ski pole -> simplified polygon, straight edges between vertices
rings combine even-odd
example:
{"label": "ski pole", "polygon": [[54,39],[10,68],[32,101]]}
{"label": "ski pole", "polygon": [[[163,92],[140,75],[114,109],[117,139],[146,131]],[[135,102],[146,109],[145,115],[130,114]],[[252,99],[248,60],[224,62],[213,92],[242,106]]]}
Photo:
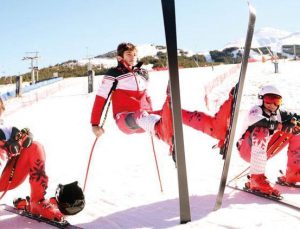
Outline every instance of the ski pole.
{"label": "ski pole", "polygon": [[[95,139],[91,149],[88,163],[86,171],[86,174],[84,184],[83,193],[85,190],[88,177],[89,170],[92,157],[95,146],[98,139],[98,137],[95,138],[97,139]],[[111,102],[111,96],[104,115],[103,121],[100,127],[103,128],[104,125],[106,121],[108,112]]]}
{"label": "ski pole", "polygon": [[[12,158],[11,160],[13,160],[13,165],[11,170],[10,175],[7,186],[6,187],[3,191],[3,192],[0,197],[0,200],[4,197],[7,192],[8,191],[13,179],[15,173],[16,167],[19,157],[19,155],[17,156]],[[7,163],[9,163],[8,161]]]}
{"label": "ski pole", "polygon": [[152,149],[153,149],[154,157],[155,160],[157,173],[160,185],[160,189],[162,193],[163,191],[162,184],[160,174],[157,160],[156,153],[154,145],[153,135],[151,135]]}
{"label": "ski pole", "polygon": [[93,152],[97,141],[98,139],[98,137],[96,137],[92,146],[90,154],[87,168],[86,173],[84,184],[83,192],[85,191],[87,179],[88,177],[89,169],[92,157]]}
{"label": "ski pole", "polygon": [[249,165],[248,167],[241,172],[233,178],[226,183],[229,184],[233,181],[239,179],[244,176],[247,175],[243,173],[247,172],[250,167]]}

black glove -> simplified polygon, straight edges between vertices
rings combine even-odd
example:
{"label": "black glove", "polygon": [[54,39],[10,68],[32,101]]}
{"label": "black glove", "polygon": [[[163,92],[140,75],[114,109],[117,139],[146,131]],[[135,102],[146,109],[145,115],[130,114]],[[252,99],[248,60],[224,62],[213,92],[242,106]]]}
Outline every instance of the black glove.
{"label": "black glove", "polygon": [[32,144],[33,139],[33,135],[28,128],[24,128],[18,133],[17,137],[18,135],[18,141],[21,145],[22,147],[27,148]]}
{"label": "black glove", "polygon": [[10,158],[19,154],[21,149],[21,145],[19,143],[16,139],[19,132],[20,132],[18,128],[14,127],[12,127],[12,129],[10,139],[9,139],[5,142],[4,147],[6,148],[8,157]]}
{"label": "black glove", "polygon": [[7,141],[6,141],[5,145],[4,145],[7,151],[7,154],[9,158],[14,157],[12,156],[17,156],[20,152],[21,148],[20,144],[14,139],[13,140],[12,138]]}
{"label": "black glove", "polygon": [[23,147],[23,148],[27,148],[31,145],[33,140],[33,136],[31,132],[30,132],[28,128],[24,128],[20,131],[18,128],[14,127],[12,127],[12,132],[9,140],[6,141],[5,145],[4,145],[7,150],[8,154],[8,157],[12,157],[18,155]]}
{"label": "black glove", "polygon": [[300,122],[298,121],[296,121],[296,125],[293,129],[292,133],[295,135],[299,135],[300,133]]}
{"label": "black glove", "polygon": [[294,130],[293,129],[296,125],[296,120],[293,118],[282,122],[282,126],[281,131],[288,133],[290,133]]}

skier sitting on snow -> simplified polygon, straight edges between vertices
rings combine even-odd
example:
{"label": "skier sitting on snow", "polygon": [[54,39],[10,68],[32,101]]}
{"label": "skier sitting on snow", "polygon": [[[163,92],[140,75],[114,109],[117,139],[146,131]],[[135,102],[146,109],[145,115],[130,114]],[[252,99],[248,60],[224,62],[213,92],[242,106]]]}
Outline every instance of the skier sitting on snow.
{"label": "skier sitting on snow", "polygon": [[[237,145],[242,158],[248,162],[250,162],[250,181],[244,185],[254,191],[259,191],[266,194],[280,196],[280,194],[278,190],[271,186],[265,175],[265,168],[268,159],[276,154],[289,142],[288,152],[287,154],[288,158],[286,172],[284,176],[278,178],[279,182],[287,184],[294,184],[300,181],[300,129],[297,125],[296,120],[299,120],[300,116],[280,109],[280,105],[282,104],[282,94],[275,86],[267,85],[262,87],[258,95],[259,96],[260,104],[251,108],[248,114],[248,118],[247,129],[240,140],[239,140]],[[272,145],[277,140],[278,136],[282,136],[284,135],[288,136],[287,141],[286,141],[274,148]]]}
{"label": "skier sitting on snow", "polygon": [[[103,128],[99,125],[105,104],[108,100],[110,93],[114,90],[111,96],[113,107],[113,115],[120,130],[127,134],[141,133],[146,131],[152,133],[169,145],[174,160],[174,155],[172,138],[173,138],[172,116],[170,106],[170,96],[168,95],[161,111],[153,111],[150,98],[147,93],[147,86],[149,78],[147,71],[141,68],[141,64],[135,65],[137,52],[136,47],[130,43],[121,43],[117,49],[117,54],[118,66],[109,70],[104,77],[102,83],[99,88],[96,95],[92,111],[91,118],[92,129],[96,137],[100,137],[104,132]],[[231,108],[232,98],[232,93],[229,98],[221,107],[219,112],[213,117],[201,112],[192,112],[182,109],[183,123],[194,128],[202,131],[222,141],[225,137]]]}
{"label": "skier sitting on snow", "polygon": [[[26,207],[28,211],[35,215],[38,215],[51,220],[62,221],[63,216],[56,206],[52,205],[49,201],[45,199],[45,192],[47,188],[48,180],[45,170],[45,153],[42,145],[36,141],[33,141],[33,137],[28,128],[25,128],[20,131],[15,127],[4,126],[1,119],[0,130],[0,167],[5,166],[0,178],[0,191],[1,193],[0,200],[8,190],[14,189],[22,183],[29,174],[29,180],[31,191],[29,206],[24,205],[19,207],[24,209]],[[1,97],[0,100],[0,118],[2,117],[5,107]]]}
{"label": "skier sitting on snow", "polygon": [[141,133],[146,131],[154,134],[160,139],[170,146],[170,153],[173,149],[172,135],[173,137],[172,119],[170,105],[170,98],[168,95],[161,111],[153,111],[150,98],[147,93],[147,87],[149,79],[148,73],[145,69],[141,68],[142,63],[136,64],[137,52],[136,46],[130,43],[122,43],[118,45],[117,52],[117,56],[118,66],[110,69],[105,75],[99,88],[96,95],[92,111],[91,118],[92,130],[97,137],[100,137],[104,132],[103,128],[99,126],[100,120],[106,103],[111,93],[111,97],[113,109],[113,115],[119,129],[126,134]]}

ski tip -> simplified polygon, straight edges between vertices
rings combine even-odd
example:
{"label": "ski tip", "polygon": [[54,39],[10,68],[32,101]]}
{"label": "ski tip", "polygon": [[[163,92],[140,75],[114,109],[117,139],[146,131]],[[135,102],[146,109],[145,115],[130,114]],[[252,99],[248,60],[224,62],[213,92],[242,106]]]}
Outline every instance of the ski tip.
{"label": "ski tip", "polygon": [[246,2],[248,3],[249,11],[253,13],[254,14],[256,14],[256,9],[251,5],[250,1]]}

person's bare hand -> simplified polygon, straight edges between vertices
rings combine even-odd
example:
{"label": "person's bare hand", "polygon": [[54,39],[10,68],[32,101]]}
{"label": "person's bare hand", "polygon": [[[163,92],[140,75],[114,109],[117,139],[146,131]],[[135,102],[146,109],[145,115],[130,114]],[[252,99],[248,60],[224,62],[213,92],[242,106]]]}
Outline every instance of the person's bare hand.
{"label": "person's bare hand", "polygon": [[100,136],[104,133],[104,129],[102,127],[98,126],[92,126],[92,130],[95,135],[97,138],[102,137]]}

